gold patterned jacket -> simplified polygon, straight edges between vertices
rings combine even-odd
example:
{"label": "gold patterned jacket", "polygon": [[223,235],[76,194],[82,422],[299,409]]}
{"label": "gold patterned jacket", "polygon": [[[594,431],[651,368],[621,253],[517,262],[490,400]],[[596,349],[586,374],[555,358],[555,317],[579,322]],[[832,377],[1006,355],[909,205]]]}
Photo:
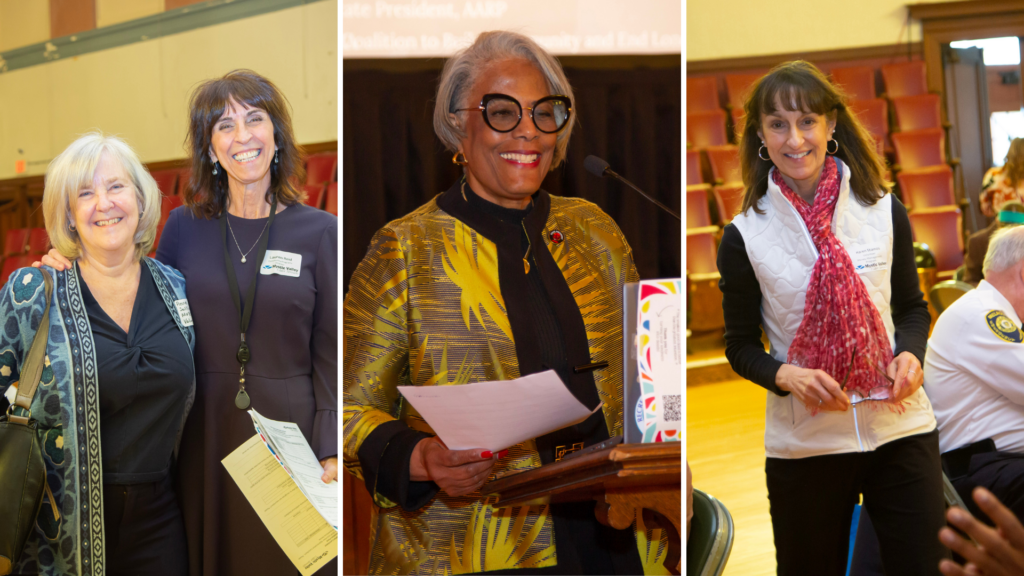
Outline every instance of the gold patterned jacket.
{"label": "gold patterned jacket", "polygon": [[[435,386],[510,379],[541,370],[535,339],[514,335],[531,333],[521,289],[526,281],[519,226],[495,226],[496,220],[471,210],[458,183],[417,210],[384,226],[373,238],[367,254],[353,274],[344,309],[344,356],[343,461],[347,469],[366,483],[374,502],[371,520],[370,574],[455,574],[515,568],[528,570],[558,564],[548,506],[494,508],[478,493],[455,499],[440,491],[420,509],[409,511],[377,490],[379,479],[365,462],[374,460],[404,433],[431,433],[430,427],[398,393],[398,385]],[[623,283],[638,280],[630,248],[615,222],[595,205],[582,199],[551,196],[542,190],[534,195],[534,208],[523,221],[541,278],[561,280],[545,283],[554,308],[562,323],[568,359],[572,365],[609,361],[609,368],[582,375],[597,389],[609,435],[621,435],[623,422],[621,317]],[[648,574],[662,573],[666,544],[660,529],[647,529],[638,517],[635,532],[640,558]],[[508,456],[498,461],[492,474],[542,465],[534,440],[510,447]],[[406,469],[400,482],[409,483]]]}

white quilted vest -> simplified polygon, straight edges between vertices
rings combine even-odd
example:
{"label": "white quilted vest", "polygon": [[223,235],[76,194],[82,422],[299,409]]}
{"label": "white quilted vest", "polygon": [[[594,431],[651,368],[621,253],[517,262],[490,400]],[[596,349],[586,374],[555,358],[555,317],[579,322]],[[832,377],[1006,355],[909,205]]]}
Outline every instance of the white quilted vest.
{"label": "white quilted vest", "polygon": [[[770,342],[770,355],[786,363],[788,349],[803,319],[805,296],[812,270],[818,255],[810,235],[800,215],[769,176],[768,193],[757,202],[763,214],[748,210],[732,221],[744,239],[747,254],[762,290],[761,310],[763,327]],[[791,394],[783,397],[767,392],[765,447],[768,458],[801,458],[827,454],[870,451],[892,440],[933,430],[936,425],[931,406],[922,388],[904,402],[908,409],[901,415],[868,401],[843,412],[820,411],[815,417]],[[864,206],[850,193],[848,168],[836,158],[842,177],[841,189],[831,230],[850,253],[877,245],[886,260],[885,266],[859,275],[878,310],[888,333],[891,346],[895,347],[893,322],[890,311],[892,251],[891,195],[886,195],[873,206]]]}

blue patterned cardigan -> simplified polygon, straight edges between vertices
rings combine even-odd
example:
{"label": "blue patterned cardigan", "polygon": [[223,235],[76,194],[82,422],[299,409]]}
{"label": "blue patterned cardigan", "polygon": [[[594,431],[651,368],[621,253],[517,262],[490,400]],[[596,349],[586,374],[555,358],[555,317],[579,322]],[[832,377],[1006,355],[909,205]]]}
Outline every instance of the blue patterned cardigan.
{"label": "blue patterned cardigan", "polygon": [[[32,404],[32,417],[38,421],[38,435],[43,451],[49,485],[57,502],[60,518],[56,518],[46,496],[37,516],[36,526],[13,573],[52,576],[103,576],[105,572],[99,393],[94,341],[77,276],[73,269],[59,272],[46,268],[55,282],[49,317],[49,335],[41,380]],[[46,298],[41,272],[32,268],[22,268],[13,273],[0,294],[0,317],[4,323],[0,335],[0,391],[6,392],[11,384],[18,381],[18,371],[41,321]],[[149,258],[142,258],[150,270],[164,302],[193,352],[195,337],[193,327],[183,325],[174,302],[186,298],[184,277],[176,270]],[[194,381],[184,409],[186,416],[194,399],[195,385]]]}

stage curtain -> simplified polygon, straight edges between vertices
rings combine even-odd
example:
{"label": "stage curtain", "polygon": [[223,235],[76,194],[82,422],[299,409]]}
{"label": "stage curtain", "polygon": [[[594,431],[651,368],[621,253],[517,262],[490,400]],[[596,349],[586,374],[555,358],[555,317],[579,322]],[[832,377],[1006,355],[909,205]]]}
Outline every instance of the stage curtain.
{"label": "stage curtain", "polygon": [[[631,245],[641,278],[681,277],[681,228],[679,222],[622,184],[590,175],[584,168],[584,159],[591,153],[607,160],[613,169],[674,210],[681,213],[681,67],[644,67],[642,58],[632,59],[628,65],[602,67],[577,57],[580,66],[565,66],[575,93],[574,112],[578,117],[565,162],[546,177],[543,187],[552,194],[581,197],[595,203],[616,220]],[[450,186],[462,174],[433,132],[432,117],[439,68],[425,69],[413,61],[401,72],[402,63],[388,63],[385,70],[343,64],[343,139],[342,150],[343,224],[343,285],[346,290],[352,273],[363,257],[374,233],[387,222],[407,214]]]}

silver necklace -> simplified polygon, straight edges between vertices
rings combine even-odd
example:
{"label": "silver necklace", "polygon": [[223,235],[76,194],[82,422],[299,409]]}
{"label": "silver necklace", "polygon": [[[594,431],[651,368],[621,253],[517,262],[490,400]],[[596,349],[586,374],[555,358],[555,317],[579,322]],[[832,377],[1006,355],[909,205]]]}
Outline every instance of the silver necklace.
{"label": "silver necklace", "polygon": [[256,241],[249,250],[243,253],[231,227],[230,220],[227,214],[224,216],[227,220],[227,224],[230,232],[238,250],[242,254],[241,259],[241,263],[246,263],[246,256],[255,248],[266,229],[269,224],[269,217],[267,223],[261,233],[257,238]]}

